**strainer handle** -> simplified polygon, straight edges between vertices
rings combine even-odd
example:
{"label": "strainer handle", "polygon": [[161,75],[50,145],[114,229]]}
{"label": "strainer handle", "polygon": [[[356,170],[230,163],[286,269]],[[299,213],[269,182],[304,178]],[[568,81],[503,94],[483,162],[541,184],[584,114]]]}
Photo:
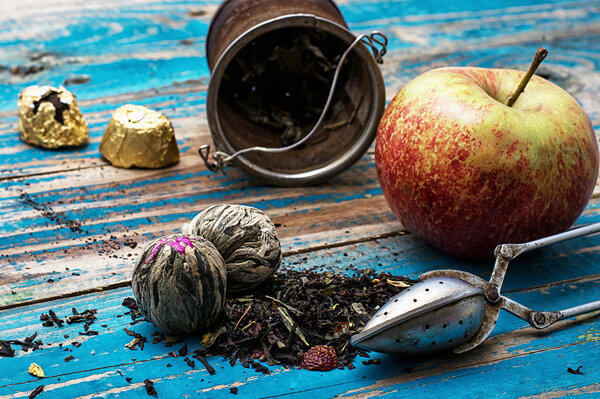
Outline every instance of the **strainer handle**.
{"label": "strainer handle", "polygon": [[500,301],[500,307],[506,310],[512,314],[528,322],[533,328],[542,329],[546,328],[560,320],[600,310],[600,300],[591,302],[573,307],[557,311],[534,311],[506,297],[502,296]]}
{"label": "strainer handle", "polygon": [[595,233],[600,232],[600,222],[567,231],[562,233],[521,244],[504,244],[500,246],[503,247],[507,245],[511,247],[513,254],[511,259],[513,259],[520,254],[556,243],[579,237]]}
{"label": "strainer handle", "polygon": [[554,235],[524,243],[514,244],[502,244],[496,247],[494,252],[496,257],[494,268],[489,283],[489,288],[486,292],[486,298],[493,303],[500,299],[500,291],[509,262],[520,254],[556,243],[591,234],[600,232],[600,222],[570,230]]}

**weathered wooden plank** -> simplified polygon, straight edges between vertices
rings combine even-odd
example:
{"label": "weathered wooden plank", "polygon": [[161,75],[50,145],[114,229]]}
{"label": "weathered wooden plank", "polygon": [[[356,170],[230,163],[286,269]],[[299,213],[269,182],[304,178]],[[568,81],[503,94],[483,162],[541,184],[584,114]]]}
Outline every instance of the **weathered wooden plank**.
{"label": "weathered wooden plank", "polygon": [[[91,190],[71,190],[45,191],[42,197],[29,196],[52,213],[40,216],[40,211],[17,209],[27,204],[14,204],[21,197],[7,199],[3,207],[8,211],[3,217],[2,229],[4,238],[0,246],[2,257],[7,264],[0,272],[2,305],[54,296],[56,291],[68,295],[85,288],[90,289],[122,283],[128,280],[137,254],[150,239],[179,230],[182,224],[208,205],[220,202],[242,203],[259,207],[267,212],[278,225],[285,254],[331,246],[337,247],[322,254],[311,254],[316,259],[334,259],[339,247],[354,242],[402,232],[402,226],[396,222],[381,194],[375,178],[366,179],[364,173],[374,174],[372,164],[354,166],[355,174],[348,172],[333,181],[339,183],[299,189],[264,188],[257,191],[252,187],[217,190],[205,180],[198,183],[199,188],[207,185],[206,191],[178,197],[171,194],[189,190],[190,181],[176,176],[160,177],[161,194],[156,190],[152,199],[140,195],[138,190],[148,184],[139,182],[115,186],[111,184]],[[434,259],[439,264],[440,254],[424,243],[416,248],[392,250],[406,253],[403,264],[409,260],[422,266],[424,259]],[[597,220],[599,200],[593,200],[580,220],[580,224]],[[381,242],[375,241],[371,244],[364,244],[362,251],[376,253],[381,251]],[[415,242],[414,237],[399,237],[389,240],[402,247],[405,242]],[[388,251],[382,254],[383,261],[390,267],[394,267],[395,261]],[[441,263],[448,264],[458,260],[449,258]],[[69,220],[83,222],[74,225]],[[412,273],[404,268],[403,273]],[[48,220],[54,216],[57,220]]]}
{"label": "weathered wooden plank", "polygon": [[[346,230],[335,230],[303,236],[283,238],[285,258],[283,266],[335,270],[342,267],[363,269],[368,268],[400,274],[415,278],[422,272],[442,268],[461,268],[487,279],[493,262],[469,262],[457,259],[444,254],[412,235],[399,232],[400,225],[394,221],[384,225],[388,230],[382,230],[378,223],[371,223],[372,230],[368,230],[362,225]],[[123,239],[88,243],[89,247],[70,248],[56,244],[57,248],[48,254],[38,250],[33,262],[29,253],[23,254],[21,263],[13,261],[0,272],[3,283],[0,299],[1,306],[62,295],[71,296],[79,292],[124,284],[129,280],[135,259],[148,238],[140,236],[129,236],[141,243],[134,249],[128,247]],[[527,280],[529,286],[539,286],[555,281],[575,279],[590,275],[600,274],[595,258],[600,247],[600,236],[590,236],[541,250],[537,253],[524,256],[514,261],[505,285],[506,290],[524,288],[516,284]],[[593,201],[577,223],[589,223],[597,220],[599,201]],[[387,238],[376,239],[378,234],[393,235]],[[318,223],[318,219],[308,217],[309,221]],[[331,210],[327,208],[322,211],[327,216]],[[32,253],[37,248],[30,244]],[[106,250],[100,255],[99,250]]]}
{"label": "weathered wooden plank", "polygon": [[[415,277],[425,270],[470,264],[445,255],[411,235],[403,235],[402,228],[387,211],[385,202],[379,194],[379,206],[373,197],[351,200],[352,206],[348,208],[348,202],[327,204],[318,202],[307,206],[315,206],[307,212],[297,211],[279,214],[278,211],[289,212],[289,208],[273,209],[273,220],[280,225],[284,252],[286,256],[285,264],[302,264],[310,267],[330,264],[334,268],[349,261],[343,254],[351,254],[352,260],[350,266],[382,268],[387,271],[397,271]],[[183,220],[169,218],[147,224],[144,229],[124,234],[110,233],[90,235],[82,242],[75,239],[67,239],[57,242],[53,240],[52,230],[43,233],[49,233],[48,240],[41,244],[36,243],[41,237],[18,234],[12,237],[12,244],[5,244],[4,257],[9,263],[0,272],[2,283],[0,305],[40,299],[46,296],[70,295],[84,289],[88,290],[123,283],[128,280],[137,255],[149,239],[170,232],[168,226],[177,231]],[[555,263],[554,259],[559,255],[583,273],[596,274],[589,268],[592,261],[584,261],[596,253],[598,244],[591,237],[582,239],[566,248],[571,248],[567,256],[553,250],[545,250],[548,255],[538,260],[531,260],[536,267]],[[579,223],[587,223],[597,220],[599,201],[595,199],[581,217]],[[477,274],[489,272],[490,262],[470,263]],[[543,280],[537,284],[564,278],[552,273],[553,268],[548,268],[542,275],[550,273],[548,280]],[[349,209],[354,212],[363,208],[365,213],[359,212],[353,223],[349,223]],[[381,209],[387,213],[379,215],[369,209]],[[373,239],[392,234],[391,238],[380,240]],[[389,222],[381,223],[381,217],[393,219]],[[128,246],[132,242],[139,244],[135,249]],[[364,243],[352,244],[367,239]],[[299,252],[303,255],[292,256]],[[20,240],[22,247],[17,245]]]}
{"label": "weathered wooden plank", "polygon": [[[123,298],[131,294],[129,287],[118,290],[0,312],[3,327],[2,338],[21,339],[37,331],[45,344],[43,350],[28,352],[18,351],[15,358],[0,358],[0,398],[19,397],[41,383],[47,384],[47,389],[62,397],[92,397],[96,395],[125,395],[129,397],[144,393],[141,383],[145,378],[155,379],[158,392],[169,396],[202,393],[217,397],[230,395],[228,387],[237,386],[244,397],[268,397],[295,394],[309,394],[316,397],[330,397],[335,394],[375,396],[384,394],[413,396],[418,393],[433,395],[441,389],[457,397],[476,396],[481,387],[464,390],[464,384],[486,384],[485,392],[505,395],[509,397],[577,388],[583,389],[597,380],[600,371],[589,353],[595,349],[599,341],[597,317],[583,316],[556,325],[545,331],[535,331],[513,316],[503,313],[491,338],[478,348],[461,356],[448,355],[419,359],[370,354],[383,362],[378,366],[363,366],[357,358],[357,369],[324,373],[316,373],[272,367],[273,373],[265,377],[238,366],[231,368],[226,362],[216,358],[209,359],[218,372],[212,377],[200,366],[192,370],[179,358],[169,357],[168,352],[177,350],[187,342],[189,350],[198,348],[198,338],[191,337],[172,347],[147,343],[144,350],[132,351],[124,347],[131,339],[122,329],[127,327],[148,337],[157,329],[145,322],[131,326],[128,317],[114,317],[129,310],[119,305]],[[595,278],[510,293],[511,298],[535,308],[549,310],[573,306],[600,297],[600,278]],[[41,327],[38,315],[52,308],[60,316],[68,315],[72,306],[78,309],[98,308],[98,318],[90,328],[100,331],[98,336],[80,337],[81,325],[47,328]],[[33,361],[43,367],[48,378],[38,381],[27,374],[27,367]],[[503,375],[518,379],[522,375],[530,381],[524,385],[507,384]],[[575,376],[566,372],[567,367],[576,368],[582,366],[583,376]],[[132,385],[127,383],[123,377],[133,377]],[[69,362],[62,360],[71,354],[75,358]],[[72,341],[81,342],[81,347],[73,347]],[[545,379],[546,374],[553,375],[551,380]],[[520,281],[521,287],[529,281]],[[503,385],[508,389],[498,391]]]}
{"label": "weathered wooden plank", "polygon": [[[400,228],[399,224],[379,229],[380,224],[393,223],[393,218],[381,194],[372,163],[372,157],[367,157],[346,173],[328,184],[314,187],[291,189],[272,187],[256,187],[252,181],[239,173],[224,180],[221,176],[213,176],[205,171],[186,170],[185,165],[171,173],[148,171],[118,171],[132,178],[114,184],[115,169],[109,167],[107,175],[96,178],[97,184],[87,186],[89,176],[79,171],[68,174],[59,180],[55,175],[28,179],[29,186],[13,187],[1,201],[6,212],[0,217],[3,238],[0,251],[8,265],[1,271],[3,283],[10,284],[15,292],[26,286],[28,291],[37,282],[66,277],[76,285],[80,285],[71,273],[87,274],[94,281],[93,286],[116,282],[128,274],[134,257],[149,238],[180,230],[181,225],[210,204],[223,202],[242,203],[264,209],[280,227],[280,232],[286,251],[306,249],[314,245],[323,246],[329,239],[354,240],[370,231],[381,235]],[[131,247],[132,240],[141,245],[133,251]],[[344,237],[350,227],[354,232],[354,236]],[[57,288],[45,283],[48,292]],[[21,281],[25,286],[17,287],[17,281]],[[152,192],[145,191],[148,186],[152,186]]]}

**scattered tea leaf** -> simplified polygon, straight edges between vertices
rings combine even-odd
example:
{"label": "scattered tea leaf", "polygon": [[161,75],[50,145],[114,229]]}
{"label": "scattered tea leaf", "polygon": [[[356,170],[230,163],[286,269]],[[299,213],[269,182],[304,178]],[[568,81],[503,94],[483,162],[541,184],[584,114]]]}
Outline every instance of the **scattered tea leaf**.
{"label": "scattered tea leaf", "polygon": [[13,357],[15,353],[10,343],[6,341],[0,340],[0,356],[9,357]]}
{"label": "scattered tea leaf", "polygon": [[357,313],[362,315],[364,314],[368,314],[361,303],[354,302],[356,303],[352,303],[352,309]]}
{"label": "scattered tea leaf", "polygon": [[64,322],[64,320],[60,319],[52,309],[50,309],[49,312],[50,317],[54,323],[60,327],[61,327]]}
{"label": "scattered tea leaf", "polygon": [[121,305],[129,308],[133,310],[137,310],[139,308],[135,299],[130,297],[126,297],[123,301]]}
{"label": "scattered tea leaf", "polygon": [[153,337],[152,343],[155,344],[156,344],[164,340],[165,338],[163,334],[158,332],[155,332],[151,334]]}
{"label": "scattered tea leaf", "polygon": [[186,356],[188,353],[188,349],[187,342],[183,347],[179,349],[178,354],[179,352],[179,356]]}
{"label": "scattered tea leaf", "polygon": [[214,368],[213,368],[203,356],[198,353],[196,353],[193,357],[199,360],[205,367],[208,372],[212,375],[216,374],[216,372]]}
{"label": "scattered tea leaf", "polygon": [[94,336],[99,335],[99,332],[94,330],[88,330],[90,331],[83,332],[79,332],[79,335],[88,336]]}
{"label": "scattered tea leaf", "polygon": [[144,381],[145,387],[147,394],[153,396],[157,397],[157,392],[155,388],[154,387],[154,383],[152,380],[146,379]]}
{"label": "scattered tea leaf", "polygon": [[134,338],[132,341],[126,344],[125,343],[125,348],[126,347],[131,350],[137,350],[137,344],[139,343],[139,339],[138,338]]}
{"label": "scattered tea leaf", "polygon": [[364,361],[361,362],[365,365],[377,364],[381,364],[381,363],[380,359],[376,358],[374,358]]}
{"label": "scattered tea leaf", "polygon": [[189,366],[193,369],[195,368],[195,362],[190,359],[188,358],[190,357],[186,357],[184,360],[188,365]]}
{"label": "scattered tea leaf", "polygon": [[169,347],[176,343],[180,341],[180,340],[178,337],[174,336],[167,336],[164,340],[165,343],[167,347]]}
{"label": "scattered tea leaf", "polygon": [[411,286],[405,282],[401,281],[396,281],[388,279],[387,280],[387,284],[389,284],[393,286],[393,287],[402,288],[407,288]]}
{"label": "scattered tea leaf", "polygon": [[43,391],[44,387],[44,385],[41,385],[37,387],[29,394],[29,399],[33,399],[34,398]]}
{"label": "scattered tea leaf", "polygon": [[582,374],[584,373],[579,370],[583,367],[582,366],[578,366],[580,367],[577,367],[577,369],[573,369],[569,367],[567,370],[569,373],[574,374]]}
{"label": "scattered tea leaf", "polygon": [[85,322],[88,327],[97,317],[97,309],[86,309],[83,313],[78,312],[75,308],[72,308],[73,315],[65,317],[67,324],[70,324],[80,322]]}

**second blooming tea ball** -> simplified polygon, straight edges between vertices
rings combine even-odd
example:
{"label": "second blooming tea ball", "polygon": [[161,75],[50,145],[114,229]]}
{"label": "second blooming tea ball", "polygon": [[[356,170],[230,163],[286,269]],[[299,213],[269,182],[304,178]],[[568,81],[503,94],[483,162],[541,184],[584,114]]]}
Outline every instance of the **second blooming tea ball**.
{"label": "second blooming tea ball", "polygon": [[224,307],[226,291],[226,270],[223,258],[211,243],[202,237],[189,237],[185,235],[172,235],[155,240],[144,249],[137,261],[132,278],[132,288],[140,309],[147,319],[160,328],[170,333],[190,333],[207,328],[217,319]]}
{"label": "second blooming tea ball", "polygon": [[209,207],[195,216],[191,222],[183,227],[184,233],[204,237],[214,244],[225,260],[227,271],[227,282],[229,291],[242,291],[256,286],[272,275],[280,266],[282,255],[276,228],[268,216],[258,209],[247,206],[231,204],[222,204]]}

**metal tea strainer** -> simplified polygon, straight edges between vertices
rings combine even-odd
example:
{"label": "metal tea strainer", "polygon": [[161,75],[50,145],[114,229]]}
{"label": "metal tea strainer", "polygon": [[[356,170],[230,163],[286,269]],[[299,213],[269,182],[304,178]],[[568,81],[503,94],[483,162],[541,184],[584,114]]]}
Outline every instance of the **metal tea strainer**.
{"label": "metal tea strainer", "polygon": [[520,254],[555,243],[600,231],[600,222],[548,237],[521,244],[502,244],[495,248],[495,264],[489,283],[474,274],[456,270],[436,270],[419,275],[420,282],[396,295],[371,318],[362,331],[351,338],[351,343],[360,348],[386,353],[425,354],[452,349],[457,354],[473,349],[486,339],[496,325],[500,309],[504,309],[539,329],[545,328],[560,320],[590,312],[600,310],[600,300],[558,311],[534,311],[500,294],[500,291],[509,262]]}

